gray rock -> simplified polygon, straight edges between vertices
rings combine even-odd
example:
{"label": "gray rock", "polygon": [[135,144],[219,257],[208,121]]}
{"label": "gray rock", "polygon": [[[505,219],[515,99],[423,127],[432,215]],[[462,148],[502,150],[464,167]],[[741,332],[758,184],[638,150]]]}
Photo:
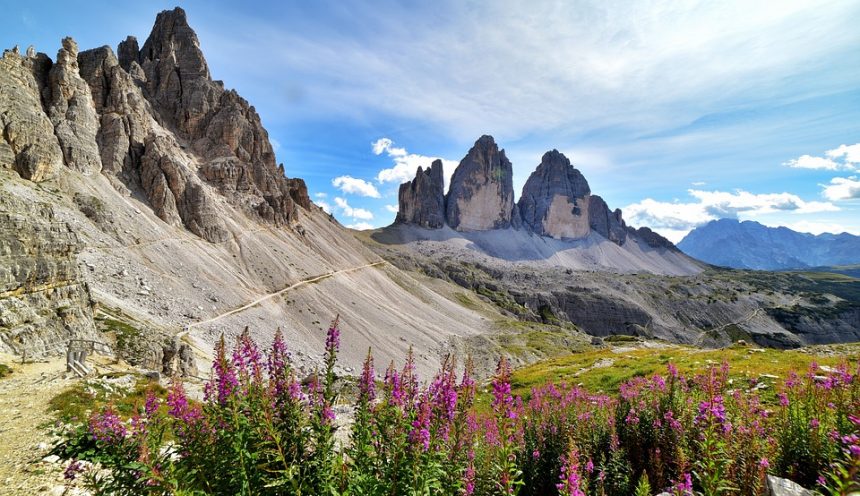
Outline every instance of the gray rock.
{"label": "gray rock", "polygon": [[46,111],[54,127],[54,131],[62,151],[65,164],[71,169],[88,174],[100,172],[102,167],[101,160],[96,138],[99,128],[99,119],[95,109],[89,86],[81,76],[79,70],[77,44],[71,37],[63,38],[62,46],[57,55],[57,60],[48,73],[48,81],[43,93]]}
{"label": "gray rock", "polygon": [[611,212],[603,199],[599,196],[594,195],[589,198],[589,224],[592,231],[619,245],[623,245],[627,238],[628,233],[627,227],[623,219],[621,210],[617,209]]}
{"label": "gray rock", "polygon": [[446,221],[449,226],[460,231],[477,231],[508,228],[517,224],[519,215],[513,200],[512,165],[505,155],[504,150],[500,150],[492,137],[485,135],[479,138],[459,164],[451,179],[451,184],[446,199]]}
{"label": "gray rock", "polygon": [[395,222],[400,223],[414,224],[427,228],[442,228],[445,223],[445,207],[443,165],[441,160],[436,160],[425,170],[419,167],[414,180],[400,185],[398,199],[399,207]]}
{"label": "gray rock", "polygon": [[36,182],[52,179],[62,166],[63,156],[56,137],[53,132],[54,126],[43,110],[41,100],[41,90],[45,83],[44,78],[51,63],[46,55],[40,54],[35,58],[22,58],[7,51],[0,60],[0,169],[13,169],[22,178]]}
{"label": "gray rock", "polygon": [[576,239],[586,237],[590,231],[588,218],[590,189],[585,177],[576,169],[564,155],[556,150],[552,150],[543,155],[541,162],[525,183],[518,205],[524,227],[535,233],[556,238]]}
{"label": "gray rock", "polygon": [[768,496],[813,496],[812,492],[806,489],[790,480],[768,475],[767,480]]}

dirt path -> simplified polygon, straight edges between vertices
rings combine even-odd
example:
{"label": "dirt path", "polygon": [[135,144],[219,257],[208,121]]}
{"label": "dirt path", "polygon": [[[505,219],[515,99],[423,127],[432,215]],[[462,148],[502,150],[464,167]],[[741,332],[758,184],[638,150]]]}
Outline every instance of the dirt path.
{"label": "dirt path", "polygon": [[47,410],[49,400],[74,383],[76,379],[64,379],[65,363],[63,358],[53,358],[46,362],[22,364],[12,362],[15,358],[9,355],[0,355],[0,361],[13,367],[12,375],[0,380],[0,493],[7,495],[18,495],[49,494],[51,489],[63,483],[57,478],[62,476],[62,465],[41,462],[51,444],[50,434],[43,426],[54,420]]}
{"label": "dirt path", "polygon": [[330,272],[302,280],[276,292],[265,295],[253,301],[242,306],[213,317],[188,325],[184,331],[178,334],[181,337],[188,333],[192,328],[197,327],[217,321],[228,316],[236,314],[253,307],[266,300],[283,294],[296,288],[341,274],[352,272],[367,268],[381,265],[387,262],[383,261],[379,261],[355,267]]}

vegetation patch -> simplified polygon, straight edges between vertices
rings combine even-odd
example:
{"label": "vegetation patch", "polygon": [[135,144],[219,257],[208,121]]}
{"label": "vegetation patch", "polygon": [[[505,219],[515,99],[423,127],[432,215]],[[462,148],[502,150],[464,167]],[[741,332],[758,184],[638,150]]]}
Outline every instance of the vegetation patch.
{"label": "vegetation patch", "polygon": [[12,374],[12,369],[8,366],[4,364],[0,363],[0,379],[4,378]]}
{"label": "vegetation patch", "polygon": [[[116,374],[111,374],[99,378],[78,383],[51,399],[49,403],[49,410],[59,419],[65,422],[81,421],[87,419],[93,411],[97,411],[109,405],[124,417],[128,417],[135,413],[143,406],[147,392],[151,392],[158,397],[166,396],[166,390],[155,381],[140,376]],[[111,381],[122,377],[128,377],[123,381]]]}

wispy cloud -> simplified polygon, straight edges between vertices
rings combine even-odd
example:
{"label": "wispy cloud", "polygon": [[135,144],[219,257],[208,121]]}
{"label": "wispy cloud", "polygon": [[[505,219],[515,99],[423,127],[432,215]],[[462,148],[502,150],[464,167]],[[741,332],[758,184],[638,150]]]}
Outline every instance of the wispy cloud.
{"label": "wispy cloud", "polygon": [[[415,176],[418,167],[428,168],[433,161],[441,158],[408,153],[405,148],[394,146],[394,142],[390,138],[383,137],[370,144],[374,154],[379,155],[385,153],[394,161],[394,166],[379,171],[376,178],[380,183],[392,182],[401,183],[412,180]],[[443,164],[443,173],[445,180],[445,191],[450,183],[450,178],[459,162],[451,160],[441,159]]]}
{"label": "wispy cloud", "polygon": [[[360,118],[381,113],[435,125],[453,136],[477,136],[489,130],[501,139],[563,127],[573,129],[626,125],[645,130],[655,124],[670,126],[686,123],[715,110],[722,110],[740,95],[761,94],[783,101],[852,87],[850,80],[831,77],[834,62],[855,52],[860,35],[855,28],[858,6],[852,2],[817,3],[791,0],[775,3],[738,0],[719,2],[679,2],[667,0],[637,4],[595,1],[575,2],[554,1],[525,3],[508,0],[475,5],[468,2],[443,1],[422,7],[388,4],[383,9],[359,9],[331,4],[320,10],[336,14],[305,21],[305,28],[285,29],[260,22],[243,22],[244,44],[223,53],[253,72],[275,64],[296,79],[311,75],[315,84],[304,86],[302,112]],[[269,65],[232,55],[265,52]],[[784,84],[810,74],[817,74],[800,87]],[[324,31],[325,43],[307,34],[311,30]],[[282,50],[261,50],[257,47],[290,47]]]}
{"label": "wispy cloud", "polygon": [[393,213],[397,213],[399,210],[399,209],[398,205],[392,205],[390,204],[385,206],[385,209],[389,212]]}
{"label": "wispy cloud", "polygon": [[332,185],[347,194],[356,194],[362,196],[374,198],[380,198],[381,196],[379,192],[374,185],[362,179],[354,178],[348,175],[336,177],[332,181]]}

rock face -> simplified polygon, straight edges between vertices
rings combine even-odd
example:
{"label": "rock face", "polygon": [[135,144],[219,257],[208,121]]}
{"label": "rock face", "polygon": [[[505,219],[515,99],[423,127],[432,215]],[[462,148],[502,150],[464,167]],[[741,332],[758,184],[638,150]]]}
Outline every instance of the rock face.
{"label": "rock face", "polygon": [[426,228],[441,228],[446,224],[456,230],[469,232],[511,228],[522,229],[543,236],[567,240],[583,239],[594,233],[620,246],[624,245],[631,236],[648,247],[678,251],[671,242],[647,228],[635,229],[627,226],[619,209],[612,211],[601,197],[592,194],[587,180],[562,153],[554,149],[544,154],[538,168],[528,177],[518,203],[513,202],[512,179],[512,165],[490,136],[485,135],[478,140],[454,172],[448,194],[443,197],[443,179],[442,162],[437,160],[426,170],[419,167],[414,180],[401,185],[399,192],[399,208],[395,223],[416,225]]}
{"label": "rock face", "polygon": [[414,180],[401,184],[398,197],[399,207],[395,222],[413,224],[428,228],[442,228],[445,223],[445,205],[443,167],[441,160],[435,160],[428,169],[424,170],[419,166]]}
{"label": "rock face", "polygon": [[623,245],[626,240],[628,232],[627,227],[623,219],[621,210],[610,211],[605,201],[599,196],[594,195],[589,198],[589,225],[591,230],[619,245]]}
{"label": "rock face", "polygon": [[590,188],[584,176],[574,168],[566,157],[555,149],[543,155],[541,162],[525,183],[518,205],[524,226],[537,234],[558,239],[567,238],[583,238],[589,234]]}
{"label": "rock face", "polygon": [[50,61],[45,55],[41,54],[34,58],[23,57],[7,50],[0,61],[0,168],[13,169],[24,179],[39,182],[52,178],[63,165],[63,156],[54,132],[54,126],[43,110],[41,102],[41,87],[39,81]]}
{"label": "rock face", "polygon": [[54,126],[54,132],[62,150],[65,164],[71,169],[87,174],[98,173],[102,167],[96,136],[99,126],[98,118],[89,86],[80,76],[78,61],[78,45],[72,38],[67,37],[62,40],[62,48],[58,51],[57,60],[50,69],[47,84],[43,91],[43,100],[49,117]]}
{"label": "rock face", "polygon": [[[95,335],[89,292],[77,268],[76,255],[81,246],[71,226],[57,219],[51,206],[42,202],[21,201],[3,189],[0,193],[0,304],[0,350],[33,356],[52,351],[68,339],[75,337],[92,339]],[[0,171],[0,179],[7,182],[9,171]]]}
{"label": "rock face", "polygon": [[475,231],[513,227],[519,227],[520,223],[519,211],[515,208],[512,181],[512,165],[505,155],[504,150],[500,150],[492,137],[485,135],[480,138],[460,162],[451,179],[451,184],[446,199],[446,221],[449,226],[458,231]]}
{"label": "rock face", "polygon": [[119,46],[120,65],[133,76],[152,106],[159,121],[189,143],[193,152],[203,160],[201,172],[205,179],[236,204],[243,204],[266,220],[279,224],[288,224],[296,220],[298,212],[294,196],[301,198],[307,196],[303,183],[289,182],[275,162],[275,156],[267,134],[254,107],[232,90],[225,90],[221,81],[213,81],[196,35],[188,24],[185,12],[180,8],[159,13],[150,35],[138,53],[135,38],[129,38]]}

